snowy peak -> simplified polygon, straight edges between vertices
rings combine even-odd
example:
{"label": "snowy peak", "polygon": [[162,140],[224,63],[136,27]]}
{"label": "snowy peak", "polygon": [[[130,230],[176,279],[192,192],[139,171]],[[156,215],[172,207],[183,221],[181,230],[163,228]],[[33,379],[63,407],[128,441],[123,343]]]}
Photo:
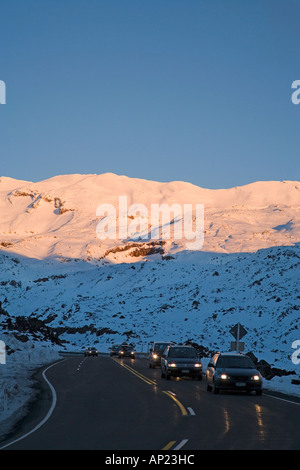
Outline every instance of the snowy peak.
{"label": "snowy peak", "polygon": [[[222,253],[253,252],[259,249],[282,245],[292,245],[300,241],[300,183],[296,181],[280,181],[259,182],[228,189],[211,190],[180,181],[165,183],[106,173],[99,175],[61,175],[36,183],[16,180],[5,177],[0,178],[0,244],[2,249],[17,254],[40,259],[49,257],[60,258],[78,258],[95,262],[133,262],[147,257],[173,255],[186,249],[187,238],[199,231],[195,209],[204,204],[203,244],[201,251]],[[171,209],[175,207],[192,206],[193,218],[189,233],[185,232],[182,238],[175,236],[175,230],[185,221],[183,209],[180,216],[170,211],[171,217],[168,224],[151,211],[154,205]],[[115,221],[118,230],[115,237],[99,237],[97,230],[100,221],[109,228],[109,218],[98,210],[99,206],[116,208]],[[120,209],[120,197],[126,201],[126,217],[121,220]]]}

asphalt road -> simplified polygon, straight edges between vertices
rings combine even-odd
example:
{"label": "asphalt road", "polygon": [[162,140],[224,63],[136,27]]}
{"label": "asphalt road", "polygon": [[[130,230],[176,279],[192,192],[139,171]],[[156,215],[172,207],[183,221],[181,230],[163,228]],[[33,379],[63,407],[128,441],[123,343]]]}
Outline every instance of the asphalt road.
{"label": "asphalt road", "polygon": [[187,378],[166,380],[161,378],[160,369],[149,369],[146,358],[138,357],[134,360],[127,358],[121,360],[107,356],[85,358],[81,356],[70,356],[47,369],[41,382],[41,392],[40,399],[33,407],[28,417],[20,423],[8,440],[1,442],[0,449],[13,450],[177,450],[211,450],[215,449],[238,450],[287,450],[300,449],[300,403],[280,399],[264,394],[260,396],[239,393],[222,393],[215,395],[207,391],[205,379],[197,381]]}

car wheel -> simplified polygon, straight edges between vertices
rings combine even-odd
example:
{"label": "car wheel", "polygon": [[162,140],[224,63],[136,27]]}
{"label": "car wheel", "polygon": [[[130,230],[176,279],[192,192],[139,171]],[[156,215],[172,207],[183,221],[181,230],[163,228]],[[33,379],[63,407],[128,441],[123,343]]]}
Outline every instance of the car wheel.
{"label": "car wheel", "polygon": [[209,383],[207,374],[205,374],[205,377],[207,385],[207,391],[211,391],[212,389],[212,387]]}
{"label": "car wheel", "polygon": [[165,373],[164,375],[163,371],[161,371],[161,378],[165,378]]}
{"label": "car wheel", "polygon": [[262,390],[256,390],[256,395],[260,396],[261,394],[262,396]]}
{"label": "car wheel", "polygon": [[213,386],[213,393],[215,394],[219,394],[219,388],[215,386],[215,383]]}
{"label": "car wheel", "polygon": [[195,378],[199,381],[203,380],[202,379],[202,375],[199,375]]}

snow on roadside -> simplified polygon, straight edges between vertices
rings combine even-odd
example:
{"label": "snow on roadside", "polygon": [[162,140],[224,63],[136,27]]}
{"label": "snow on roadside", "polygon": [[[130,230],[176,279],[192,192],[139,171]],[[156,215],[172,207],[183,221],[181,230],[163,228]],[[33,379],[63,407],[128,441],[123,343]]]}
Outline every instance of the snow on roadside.
{"label": "snow on roadside", "polygon": [[60,358],[59,352],[55,350],[51,344],[40,344],[29,341],[25,343],[21,343],[10,334],[9,339],[10,347],[15,347],[15,353],[6,356],[5,364],[0,363],[0,438],[9,431],[15,422],[24,416],[27,412],[27,406],[34,397],[35,393],[33,386],[34,382],[32,376],[35,370]]}

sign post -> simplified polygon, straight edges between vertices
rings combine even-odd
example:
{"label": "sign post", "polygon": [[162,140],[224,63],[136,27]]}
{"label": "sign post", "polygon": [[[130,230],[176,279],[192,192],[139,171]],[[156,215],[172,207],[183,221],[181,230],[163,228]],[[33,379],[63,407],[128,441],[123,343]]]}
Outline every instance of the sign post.
{"label": "sign post", "polygon": [[230,332],[232,335],[236,340],[235,347],[236,345],[236,351],[239,352],[243,349],[243,343],[240,342],[241,339],[247,334],[247,330],[239,323],[235,324],[230,330]]}

